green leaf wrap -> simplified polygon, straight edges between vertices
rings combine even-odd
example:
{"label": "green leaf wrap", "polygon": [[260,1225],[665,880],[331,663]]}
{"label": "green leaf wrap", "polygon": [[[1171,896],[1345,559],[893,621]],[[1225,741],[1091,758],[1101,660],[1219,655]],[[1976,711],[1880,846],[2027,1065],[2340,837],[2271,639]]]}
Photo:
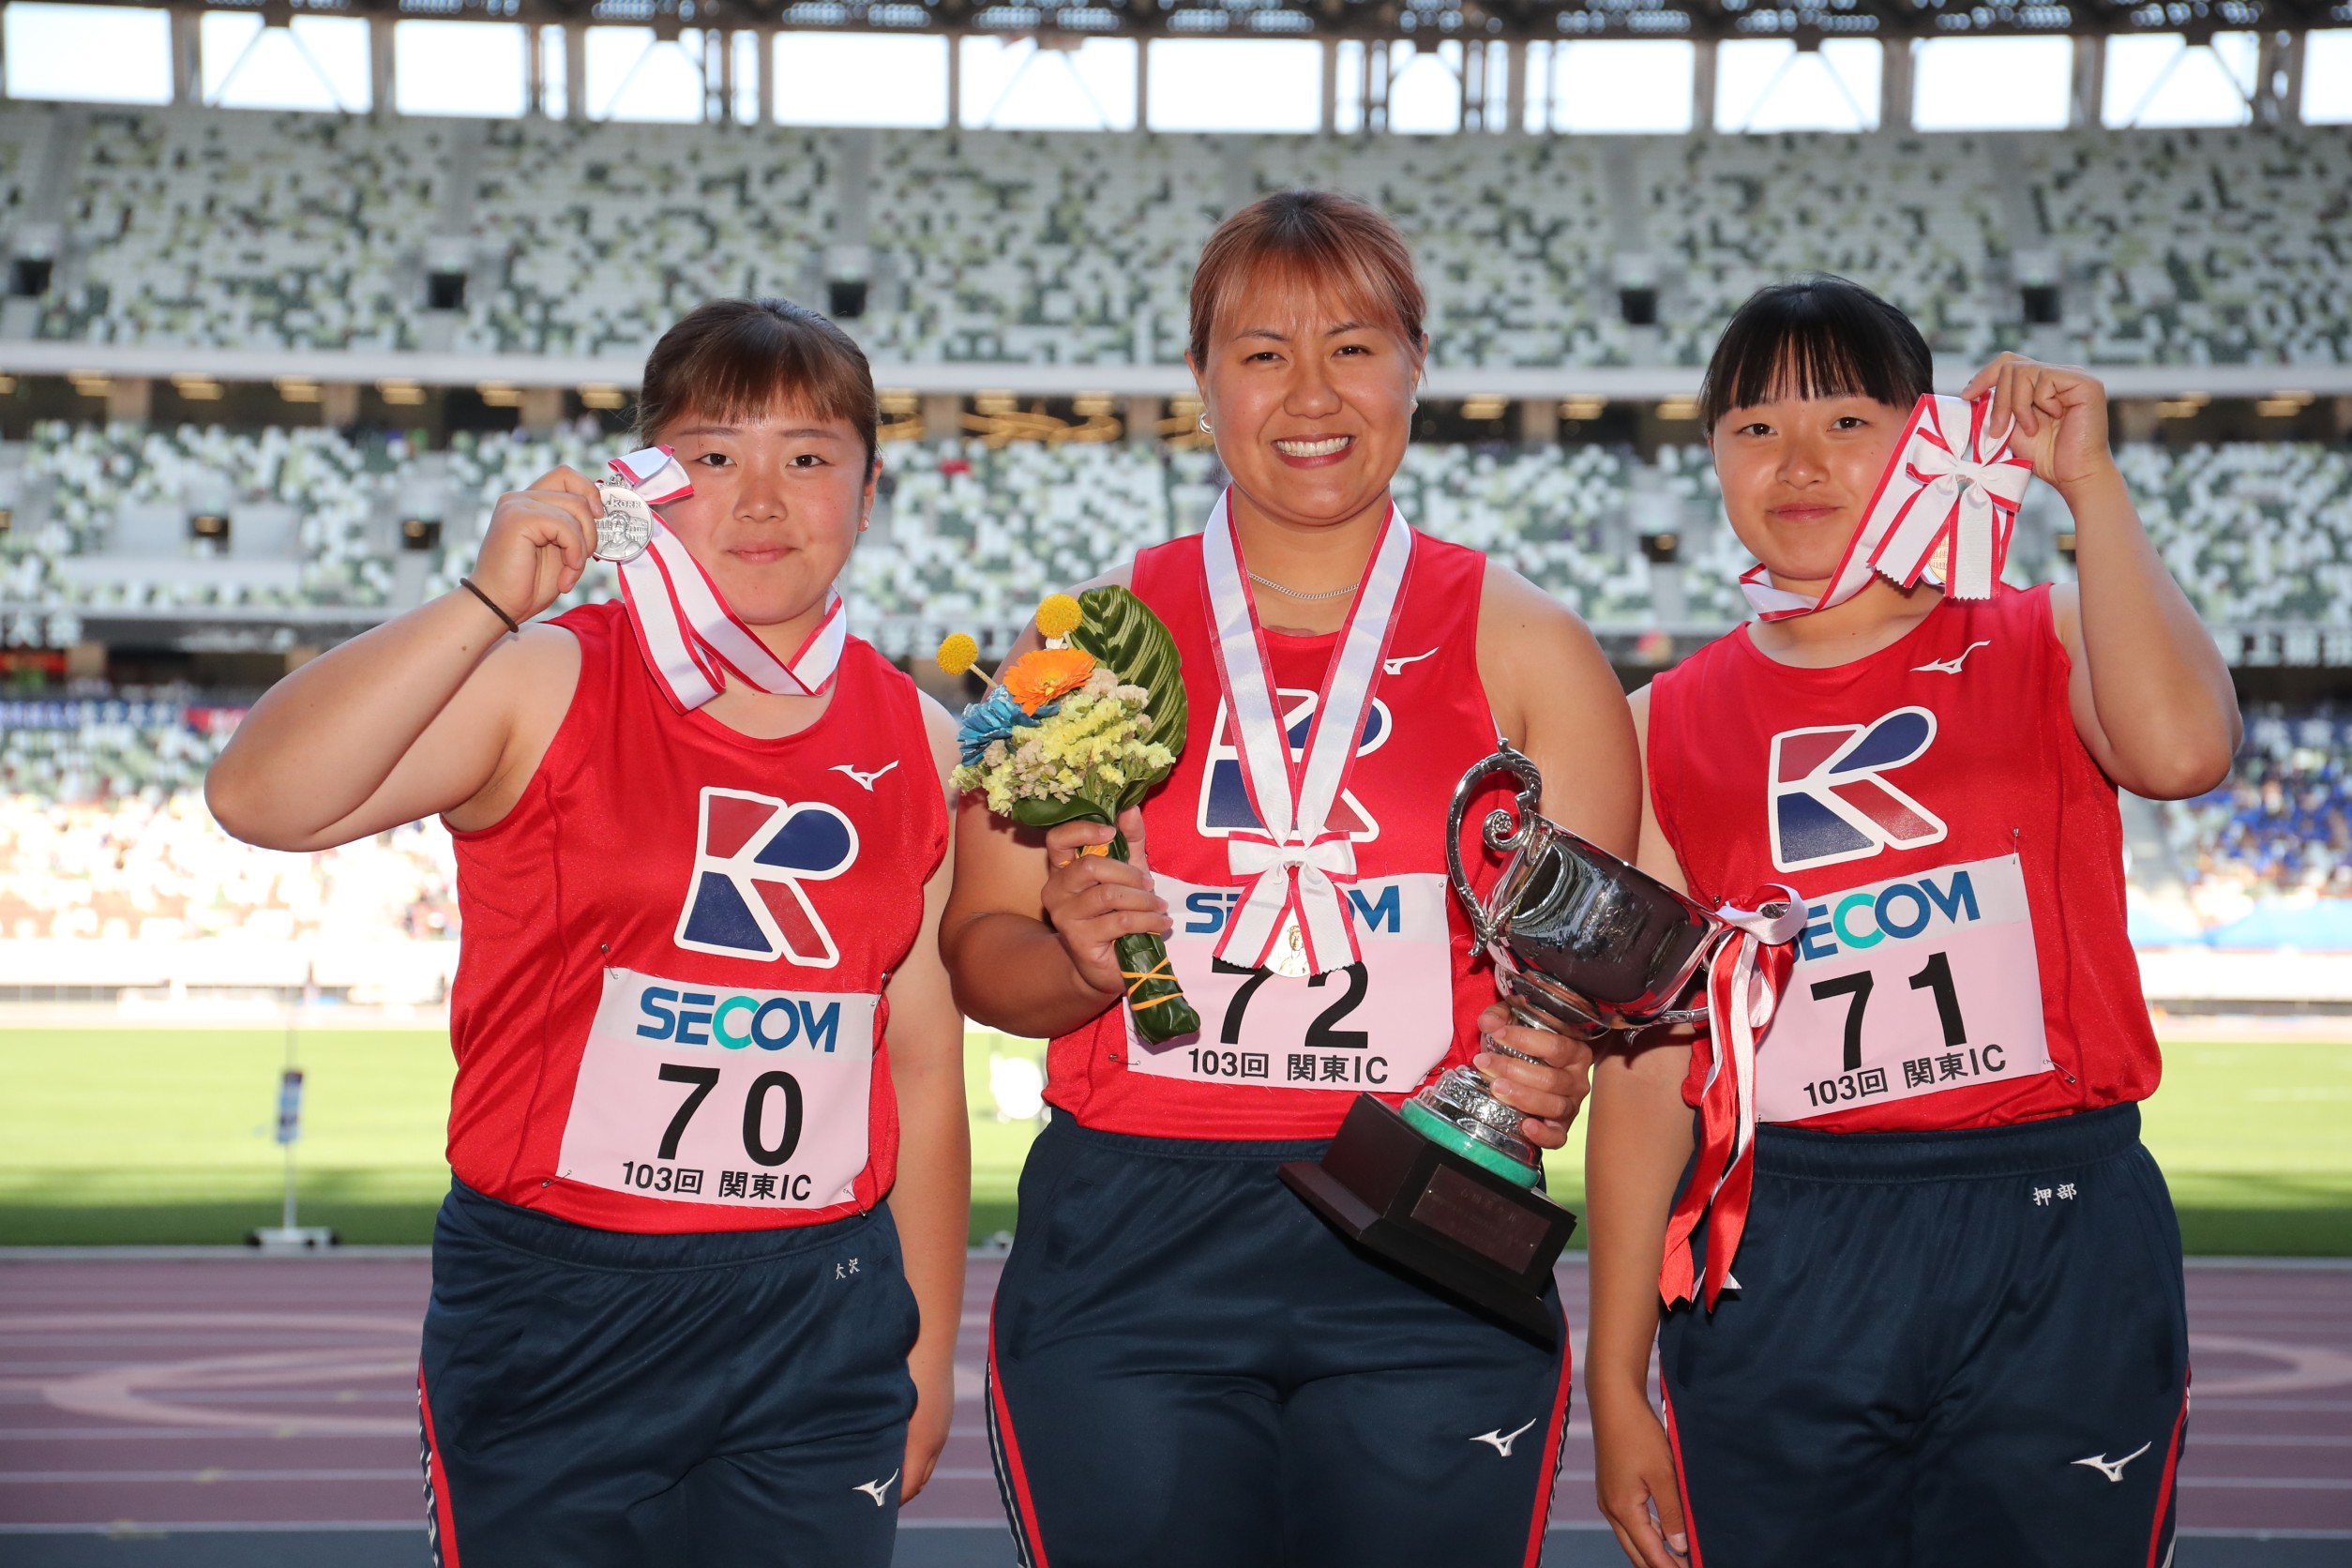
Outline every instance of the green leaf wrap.
{"label": "green leaf wrap", "polygon": [[[1118,674],[1123,683],[1143,687],[1150,695],[1145,710],[1154,722],[1151,738],[1175,755],[1182,751],[1187,730],[1187,707],[1179,655],[1170,633],[1153,611],[1127,589],[1114,586],[1091,590],[1078,596],[1085,621],[1067,640]],[[1201,1029],[1200,1020],[1173,977],[1165,941],[1154,934],[1130,934],[1114,943],[1139,1035],[1154,1045]],[[1164,771],[1132,779],[1114,802],[1076,796],[1064,801],[1024,799],[1016,802],[1010,815],[1018,824],[1040,829],[1071,821],[1093,821],[1114,826],[1118,813],[1135,806],[1167,776]],[[1123,834],[1110,844],[1110,854],[1123,862],[1130,858]]]}
{"label": "green leaf wrap", "polygon": [[[1145,710],[1154,725],[1150,739],[1177,756],[1184,748],[1187,729],[1187,707],[1179,655],[1170,633],[1153,611],[1125,587],[1111,586],[1090,590],[1078,596],[1085,620],[1069,637],[1069,641],[1118,673],[1123,683],[1141,686],[1151,694]],[[1117,804],[1121,810],[1137,805],[1166,775],[1132,779]]]}

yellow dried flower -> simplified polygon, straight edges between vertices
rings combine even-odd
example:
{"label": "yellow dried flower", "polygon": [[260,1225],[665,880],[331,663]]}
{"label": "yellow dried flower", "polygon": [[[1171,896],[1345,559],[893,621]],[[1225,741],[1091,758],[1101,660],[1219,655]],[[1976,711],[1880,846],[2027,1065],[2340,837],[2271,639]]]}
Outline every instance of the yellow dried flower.
{"label": "yellow dried flower", "polygon": [[977,641],[970,633],[957,632],[948,636],[941,643],[936,656],[939,668],[949,676],[963,675],[976,663],[979,654]]}
{"label": "yellow dried flower", "polygon": [[1048,640],[1066,637],[1082,624],[1083,612],[1076,598],[1066,594],[1056,594],[1047,597],[1040,603],[1036,615],[1036,624],[1041,634]]}

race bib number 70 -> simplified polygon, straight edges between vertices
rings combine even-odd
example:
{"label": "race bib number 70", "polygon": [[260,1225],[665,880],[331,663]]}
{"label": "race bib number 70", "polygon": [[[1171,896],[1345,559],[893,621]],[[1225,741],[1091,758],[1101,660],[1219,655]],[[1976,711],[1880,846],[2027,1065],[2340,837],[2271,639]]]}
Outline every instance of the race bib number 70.
{"label": "race bib number 70", "polygon": [[877,997],[869,994],[785,992],[706,986],[610,968],[583,1053],[561,1149],[559,1174],[567,1180],[663,1200],[761,1207],[821,1208],[849,1201],[868,1155],[868,1113]]}
{"label": "race bib number 70", "polygon": [[1808,900],[1791,978],[1756,1057],[1758,1119],[1770,1123],[1792,1123],[1865,1104],[1884,1103],[2049,1072],[2035,942],[2020,863],[2014,854],[1899,878]]}

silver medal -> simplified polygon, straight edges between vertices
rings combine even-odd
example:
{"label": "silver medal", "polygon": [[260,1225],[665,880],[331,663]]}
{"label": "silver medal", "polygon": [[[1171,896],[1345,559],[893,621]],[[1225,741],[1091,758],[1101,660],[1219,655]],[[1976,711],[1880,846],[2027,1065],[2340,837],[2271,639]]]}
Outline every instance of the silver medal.
{"label": "silver medal", "polygon": [[601,480],[596,483],[604,506],[598,521],[596,558],[621,565],[636,558],[649,547],[656,520],[652,507],[636,490],[619,480]]}

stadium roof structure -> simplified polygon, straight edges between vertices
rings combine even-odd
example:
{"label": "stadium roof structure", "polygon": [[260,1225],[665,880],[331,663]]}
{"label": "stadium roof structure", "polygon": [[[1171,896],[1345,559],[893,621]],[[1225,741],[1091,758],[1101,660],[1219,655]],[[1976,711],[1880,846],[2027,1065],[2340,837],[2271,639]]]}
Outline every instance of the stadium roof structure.
{"label": "stadium roof structure", "polygon": [[[1882,38],[2171,33],[2200,43],[2224,31],[2295,32],[2352,23],[2352,0],[197,0],[196,8],[261,15],[273,24],[302,15],[560,24],[647,25],[671,38],[685,29],[769,28],[912,34],[1217,38],[1399,39],[1421,43],[1657,38],[1704,39],[1789,38],[1804,49],[1836,38]],[[108,4],[148,5],[152,0],[98,0]]]}

